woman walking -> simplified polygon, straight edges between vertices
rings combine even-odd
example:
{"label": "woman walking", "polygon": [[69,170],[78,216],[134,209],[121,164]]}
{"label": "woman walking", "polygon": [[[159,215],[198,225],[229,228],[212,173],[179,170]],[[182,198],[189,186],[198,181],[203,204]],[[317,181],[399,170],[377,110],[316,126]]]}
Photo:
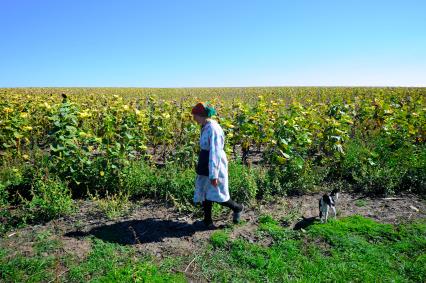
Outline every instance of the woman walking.
{"label": "woman walking", "polygon": [[210,119],[216,112],[214,108],[207,103],[198,103],[193,107],[192,112],[194,120],[201,125],[200,146],[200,150],[199,158],[196,170],[197,174],[195,186],[194,203],[202,203],[204,212],[204,225],[209,228],[214,228],[212,217],[212,203],[216,202],[223,206],[230,208],[233,212],[233,222],[238,224],[244,206],[235,202],[230,198],[228,187],[228,163],[224,148],[225,139],[223,130],[216,120]]}

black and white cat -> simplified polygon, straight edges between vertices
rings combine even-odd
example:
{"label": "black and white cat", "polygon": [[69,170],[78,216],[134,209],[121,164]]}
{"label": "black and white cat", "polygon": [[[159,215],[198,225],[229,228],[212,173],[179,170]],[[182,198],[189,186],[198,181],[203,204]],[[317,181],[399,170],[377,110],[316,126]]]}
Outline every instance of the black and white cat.
{"label": "black and white cat", "polygon": [[334,214],[334,218],[336,218],[336,203],[338,199],[339,195],[339,191],[335,189],[330,194],[330,195],[327,194],[323,195],[323,197],[319,199],[319,216],[322,223],[327,222],[330,208],[332,209]]}

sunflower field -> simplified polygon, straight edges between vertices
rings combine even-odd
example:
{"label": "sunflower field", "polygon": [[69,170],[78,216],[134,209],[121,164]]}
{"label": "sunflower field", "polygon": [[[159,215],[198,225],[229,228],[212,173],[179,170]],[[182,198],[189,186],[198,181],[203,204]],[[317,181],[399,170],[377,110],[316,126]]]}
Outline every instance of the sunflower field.
{"label": "sunflower field", "polygon": [[191,185],[195,174],[193,169],[197,159],[200,128],[192,119],[191,107],[199,101],[210,101],[217,109],[217,119],[226,133],[226,150],[230,164],[230,179],[235,188],[238,200],[250,201],[268,196],[300,193],[317,189],[325,184],[338,183],[353,190],[375,194],[390,194],[410,190],[424,195],[426,186],[426,88],[277,88],[226,88],[152,89],[122,88],[42,88],[0,89],[0,200],[3,218],[10,214],[10,208],[30,203],[35,210],[39,209],[40,203],[33,204],[35,197],[40,202],[43,184],[54,184],[59,198],[77,198],[96,193],[101,196],[124,191],[135,197],[161,197],[178,204],[191,202]]}

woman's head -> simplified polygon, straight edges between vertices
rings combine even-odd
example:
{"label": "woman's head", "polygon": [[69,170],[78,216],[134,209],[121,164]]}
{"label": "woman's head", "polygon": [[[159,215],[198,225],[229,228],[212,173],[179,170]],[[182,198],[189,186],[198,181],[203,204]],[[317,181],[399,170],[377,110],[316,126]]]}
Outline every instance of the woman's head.
{"label": "woman's head", "polygon": [[196,120],[197,123],[201,125],[205,123],[206,120],[216,114],[216,112],[214,108],[208,103],[204,103],[200,102],[201,103],[197,103],[192,109],[192,112],[194,120]]}

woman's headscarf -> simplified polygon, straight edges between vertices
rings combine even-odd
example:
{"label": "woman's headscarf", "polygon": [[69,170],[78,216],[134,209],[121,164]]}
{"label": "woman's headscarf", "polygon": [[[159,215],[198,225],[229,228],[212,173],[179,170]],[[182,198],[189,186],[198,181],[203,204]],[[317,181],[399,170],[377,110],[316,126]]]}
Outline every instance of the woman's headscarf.
{"label": "woman's headscarf", "polygon": [[202,103],[204,102],[199,102],[201,103],[197,103],[192,109],[192,114],[198,115],[203,117],[207,117],[209,118],[216,114],[216,111],[210,103],[208,102]]}

